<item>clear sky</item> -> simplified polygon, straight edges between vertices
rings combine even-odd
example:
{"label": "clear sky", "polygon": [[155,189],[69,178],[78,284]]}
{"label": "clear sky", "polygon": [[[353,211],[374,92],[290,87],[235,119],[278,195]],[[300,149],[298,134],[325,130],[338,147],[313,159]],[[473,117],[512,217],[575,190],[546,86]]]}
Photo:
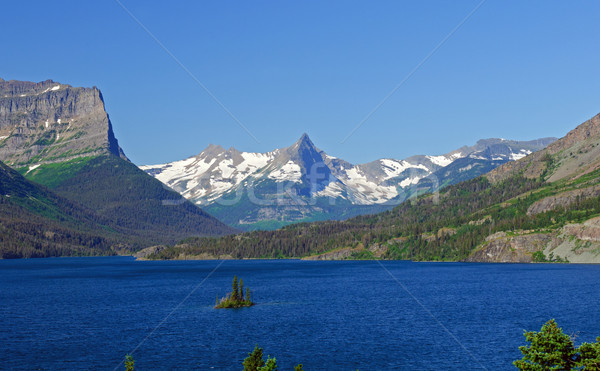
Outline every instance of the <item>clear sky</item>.
{"label": "clear sky", "polygon": [[77,86],[98,86],[103,93],[115,133],[127,155],[137,164],[151,164],[179,160],[198,153],[211,143],[246,151],[266,151],[293,144],[305,131],[321,150],[356,164],[386,157],[401,158],[416,154],[441,154],[482,138],[499,137],[522,140],[548,136],[560,136],[600,111],[600,33],[598,29],[599,1],[533,1],[487,0],[368,120],[345,141],[354,128],[477,7],[481,0],[447,1],[163,1],[121,0],[122,4],[253,134],[249,134],[115,1],[22,1],[2,2],[0,78],[37,81],[49,79]]}

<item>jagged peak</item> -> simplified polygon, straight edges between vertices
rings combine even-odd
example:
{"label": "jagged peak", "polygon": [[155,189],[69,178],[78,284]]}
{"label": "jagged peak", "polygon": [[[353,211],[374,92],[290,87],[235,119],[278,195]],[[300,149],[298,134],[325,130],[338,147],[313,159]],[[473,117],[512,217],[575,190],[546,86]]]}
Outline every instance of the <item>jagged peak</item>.
{"label": "jagged peak", "polygon": [[309,137],[307,133],[303,133],[302,135],[295,144],[300,145],[306,145],[314,147],[314,144]]}

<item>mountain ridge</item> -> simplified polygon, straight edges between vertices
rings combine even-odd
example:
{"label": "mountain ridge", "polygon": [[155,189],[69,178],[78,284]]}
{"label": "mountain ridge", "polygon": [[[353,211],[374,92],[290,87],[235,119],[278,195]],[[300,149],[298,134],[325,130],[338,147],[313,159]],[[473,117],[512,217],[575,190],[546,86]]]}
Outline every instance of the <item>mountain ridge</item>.
{"label": "mountain ridge", "polygon": [[[139,166],[144,170],[230,225],[244,229],[252,228],[255,223],[277,220],[276,226],[302,221],[345,218],[360,214],[379,212],[398,204],[415,195],[454,183],[459,179],[471,178],[488,171],[502,163],[521,157],[552,142],[556,138],[544,138],[532,141],[511,141],[494,138],[481,140],[472,146],[464,146],[447,154],[438,156],[416,155],[400,160],[386,158],[356,165],[328,154],[313,143],[305,132],[297,141],[290,146],[263,153],[242,152],[232,147],[226,151],[222,146],[211,144],[199,154],[186,159],[165,164]],[[471,158],[464,161],[469,169],[458,169],[443,176],[443,182],[432,182],[438,171],[461,158]]]}

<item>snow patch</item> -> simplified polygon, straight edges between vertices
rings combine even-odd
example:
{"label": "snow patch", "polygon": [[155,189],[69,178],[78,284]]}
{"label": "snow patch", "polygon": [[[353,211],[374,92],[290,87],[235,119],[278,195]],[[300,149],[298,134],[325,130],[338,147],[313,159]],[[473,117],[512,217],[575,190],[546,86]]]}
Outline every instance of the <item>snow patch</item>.
{"label": "snow patch", "polygon": [[343,190],[343,189],[340,183],[335,181],[332,181],[322,190],[316,193],[315,196],[320,197],[333,197],[335,198],[340,197],[345,199],[346,197],[342,196]]}
{"label": "snow patch", "polygon": [[50,90],[54,91],[59,90],[61,86],[59,85],[52,87]]}
{"label": "snow patch", "polygon": [[467,166],[459,169],[459,172],[464,172],[470,170],[474,167],[474,164],[470,164]]}
{"label": "snow patch", "polygon": [[487,160],[487,158],[480,155],[473,154],[469,156],[470,158],[474,159],[483,160]]}
{"label": "snow patch", "polygon": [[389,179],[397,176],[407,169],[413,166],[405,161],[400,161],[389,159],[381,159],[380,161],[382,168],[386,175],[383,179]]}
{"label": "snow patch", "polygon": [[220,162],[218,166],[219,170],[221,171],[222,177],[226,178],[230,178],[232,174],[236,171],[236,168],[231,165],[233,165],[233,161],[231,159],[227,159]]}
{"label": "snow patch", "polygon": [[285,181],[300,182],[301,176],[302,176],[301,171],[301,167],[297,164],[292,161],[288,161],[287,163],[280,168],[271,172],[268,176],[271,179],[279,180],[281,181]]}
{"label": "snow patch", "polygon": [[32,171],[33,170],[34,170],[40,166],[40,164],[35,165],[29,166],[28,171],[27,170],[26,174]]}
{"label": "snow patch", "polygon": [[447,166],[448,165],[453,161],[452,159],[442,155],[438,156],[426,156],[430,161],[436,165],[443,167]]}
{"label": "snow patch", "polygon": [[421,178],[416,176],[414,177],[410,177],[403,180],[399,183],[400,187],[405,188],[413,184],[417,184]]}
{"label": "snow patch", "polygon": [[394,197],[398,194],[397,190],[395,186],[383,186],[368,180],[366,176],[360,172],[359,168],[355,167],[346,171],[346,179],[341,180],[352,190],[353,202],[359,204],[372,204],[383,203]]}
{"label": "snow patch", "polygon": [[511,160],[515,161],[520,159],[532,153],[532,151],[523,149],[518,153],[511,153],[510,158]]}

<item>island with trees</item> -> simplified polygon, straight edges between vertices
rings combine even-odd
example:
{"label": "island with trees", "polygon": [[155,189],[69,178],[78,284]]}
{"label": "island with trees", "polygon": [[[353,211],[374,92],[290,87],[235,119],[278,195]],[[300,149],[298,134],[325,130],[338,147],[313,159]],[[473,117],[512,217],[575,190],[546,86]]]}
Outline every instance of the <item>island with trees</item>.
{"label": "island with trees", "polygon": [[232,292],[227,294],[224,298],[219,298],[217,295],[215,309],[230,308],[234,308],[249,307],[254,305],[251,299],[249,287],[245,287],[245,296],[244,293],[244,286],[242,278],[238,281],[237,275],[233,278],[232,288]]}

